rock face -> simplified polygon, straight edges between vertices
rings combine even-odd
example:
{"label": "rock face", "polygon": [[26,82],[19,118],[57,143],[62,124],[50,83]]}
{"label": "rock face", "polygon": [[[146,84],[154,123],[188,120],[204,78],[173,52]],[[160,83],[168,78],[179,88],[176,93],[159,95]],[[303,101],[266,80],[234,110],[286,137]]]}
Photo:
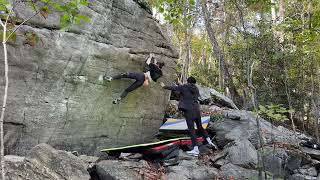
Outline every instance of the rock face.
{"label": "rock face", "polygon": [[[141,88],[129,94],[125,100],[120,105],[113,105],[112,101],[133,81],[129,80],[121,80],[108,83],[99,81],[99,76],[105,74],[113,75],[124,72],[131,71],[139,72],[143,70],[147,56],[150,52],[154,52],[158,61],[165,62],[164,75],[160,81],[170,81],[174,78],[176,53],[169,43],[156,22],[149,13],[133,0],[96,0],[90,2],[89,7],[84,7],[80,10],[91,18],[91,22],[80,27],[73,26],[68,32],[59,31],[59,14],[54,13],[49,15],[47,20],[40,16],[35,17],[19,30],[20,34],[31,32],[36,34],[40,40],[34,47],[27,44],[24,36],[17,36],[16,42],[8,46],[8,58],[10,67],[9,78],[10,83],[7,108],[5,120],[5,140],[6,154],[23,154],[37,144],[42,143],[47,143],[58,149],[73,150],[89,155],[95,154],[102,148],[145,142],[149,140],[161,124],[169,94],[168,90],[164,92],[156,82],[147,88]],[[30,9],[21,3],[14,10],[15,16],[24,19],[28,18],[32,13]],[[2,98],[4,86],[4,79],[0,78],[0,95]],[[0,73],[4,74],[4,66],[0,66]],[[1,50],[0,57],[4,57]]]}
{"label": "rock face", "polygon": [[52,147],[46,144],[39,144],[31,150],[30,154],[25,157],[21,157],[9,155],[10,156],[5,156],[5,163],[6,179],[11,180],[22,180],[26,179],[41,180],[61,180],[59,179],[74,180],[76,179],[81,180],[88,180],[90,177],[85,165],[82,161],[72,154],[65,151],[61,151],[53,149]]}

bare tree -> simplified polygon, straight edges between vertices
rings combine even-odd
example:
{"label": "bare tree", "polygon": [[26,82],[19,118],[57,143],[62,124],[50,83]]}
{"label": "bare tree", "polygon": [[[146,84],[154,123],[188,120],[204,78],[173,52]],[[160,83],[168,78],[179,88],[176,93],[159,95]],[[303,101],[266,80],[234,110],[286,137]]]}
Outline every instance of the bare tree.
{"label": "bare tree", "polygon": [[184,46],[185,53],[183,57],[183,65],[182,69],[181,78],[182,83],[186,83],[186,81],[188,77],[190,72],[190,68],[192,61],[192,41],[191,43],[194,28],[198,19],[198,4],[194,7],[190,4],[189,0],[186,0],[183,14],[183,23],[185,31],[184,32],[184,36],[185,41]]}
{"label": "bare tree", "polygon": [[[1,158],[1,176],[3,180],[5,179],[5,173],[4,169],[5,165],[4,158],[4,131],[3,127],[4,117],[6,107],[8,88],[9,84],[8,73],[8,68],[7,49],[7,45],[6,47],[7,37],[6,33],[7,31],[7,25],[9,17],[9,15],[8,15],[4,23],[0,19],[1,25],[3,28],[3,36],[2,41],[4,54],[5,72],[5,89],[3,98],[3,102],[1,115],[0,120],[0,125],[1,147]],[[12,10],[11,8],[10,12],[10,14]]]}
{"label": "bare tree", "polygon": [[224,90],[227,88],[229,89],[231,96],[231,97],[235,102],[237,105],[242,106],[242,99],[237,91],[237,90],[234,84],[227,65],[225,59],[223,52],[222,53],[221,48],[216,37],[214,28],[211,26],[210,15],[207,7],[207,3],[206,0],[202,0],[201,3],[202,11],[206,29],[208,35],[213,48],[213,56],[220,62],[219,64],[221,76],[222,78],[220,84],[222,89]]}

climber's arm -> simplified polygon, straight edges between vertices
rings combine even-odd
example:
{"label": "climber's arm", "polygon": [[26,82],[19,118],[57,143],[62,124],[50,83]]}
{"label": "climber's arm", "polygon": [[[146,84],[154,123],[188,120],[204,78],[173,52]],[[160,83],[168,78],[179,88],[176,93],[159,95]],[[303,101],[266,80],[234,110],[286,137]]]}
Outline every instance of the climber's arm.
{"label": "climber's arm", "polygon": [[149,56],[149,57],[146,62],[147,65],[148,63],[148,66],[151,62],[152,58],[154,58],[154,56],[151,52]]}

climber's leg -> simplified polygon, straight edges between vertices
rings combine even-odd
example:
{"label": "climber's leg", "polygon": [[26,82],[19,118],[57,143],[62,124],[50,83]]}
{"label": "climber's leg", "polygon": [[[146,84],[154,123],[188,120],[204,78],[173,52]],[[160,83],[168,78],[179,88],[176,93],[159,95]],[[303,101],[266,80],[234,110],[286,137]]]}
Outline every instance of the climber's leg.
{"label": "climber's leg", "polygon": [[133,91],[143,85],[145,79],[145,75],[142,73],[129,73],[124,77],[127,78],[133,79],[137,80],[133,83],[121,93],[120,97],[114,100],[113,103],[116,104],[120,102],[124,97],[126,97],[129,92]]}

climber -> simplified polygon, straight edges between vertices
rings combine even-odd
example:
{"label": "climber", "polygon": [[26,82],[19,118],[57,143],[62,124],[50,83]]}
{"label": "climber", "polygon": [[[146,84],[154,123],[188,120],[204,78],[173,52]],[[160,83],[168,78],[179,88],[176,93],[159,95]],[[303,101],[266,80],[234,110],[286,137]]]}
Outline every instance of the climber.
{"label": "climber", "polygon": [[[145,86],[145,87],[149,86],[149,83],[154,82],[156,82],[163,74],[161,69],[165,64],[166,63],[161,63],[156,61],[154,54],[151,53],[149,57],[145,63],[149,66],[150,70],[144,73],[142,72],[130,72],[119,74],[120,75],[110,76],[105,75],[104,74],[103,79],[109,81],[125,78],[133,79],[136,81],[129,86],[129,87],[124,90],[120,96],[113,101],[113,104],[116,104],[120,102],[123,98],[127,96],[128,93],[135,90],[141,86]],[[153,63],[151,63],[151,60],[153,60]]]}
{"label": "climber", "polygon": [[196,79],[193,77],[189,77],[187,80],[187,84],[184,84],[176,86],[167,86],[162,82],[160,83],[161,87],[165,89],[170,90],[176,91],[180,93],[180,98],[178,107],[183,113],[186,120],[189,132],[191,137],[193,148],[193,150],[186,152],[190,155],[194,156],[198,156],[199,155],[199,151],[196,139],[195,129],[194,127],[194,123],[196,123],[197,129],[201,132],[202,136],[206,139],[207,143],[213,147],[213,148],[217,149],[217,147],[211,140],[208,135],[208,134],[204,128],[202,127],[200,111],[200,107],[198,101],[199,95],[200,97],[199,90],[196,85]]}

